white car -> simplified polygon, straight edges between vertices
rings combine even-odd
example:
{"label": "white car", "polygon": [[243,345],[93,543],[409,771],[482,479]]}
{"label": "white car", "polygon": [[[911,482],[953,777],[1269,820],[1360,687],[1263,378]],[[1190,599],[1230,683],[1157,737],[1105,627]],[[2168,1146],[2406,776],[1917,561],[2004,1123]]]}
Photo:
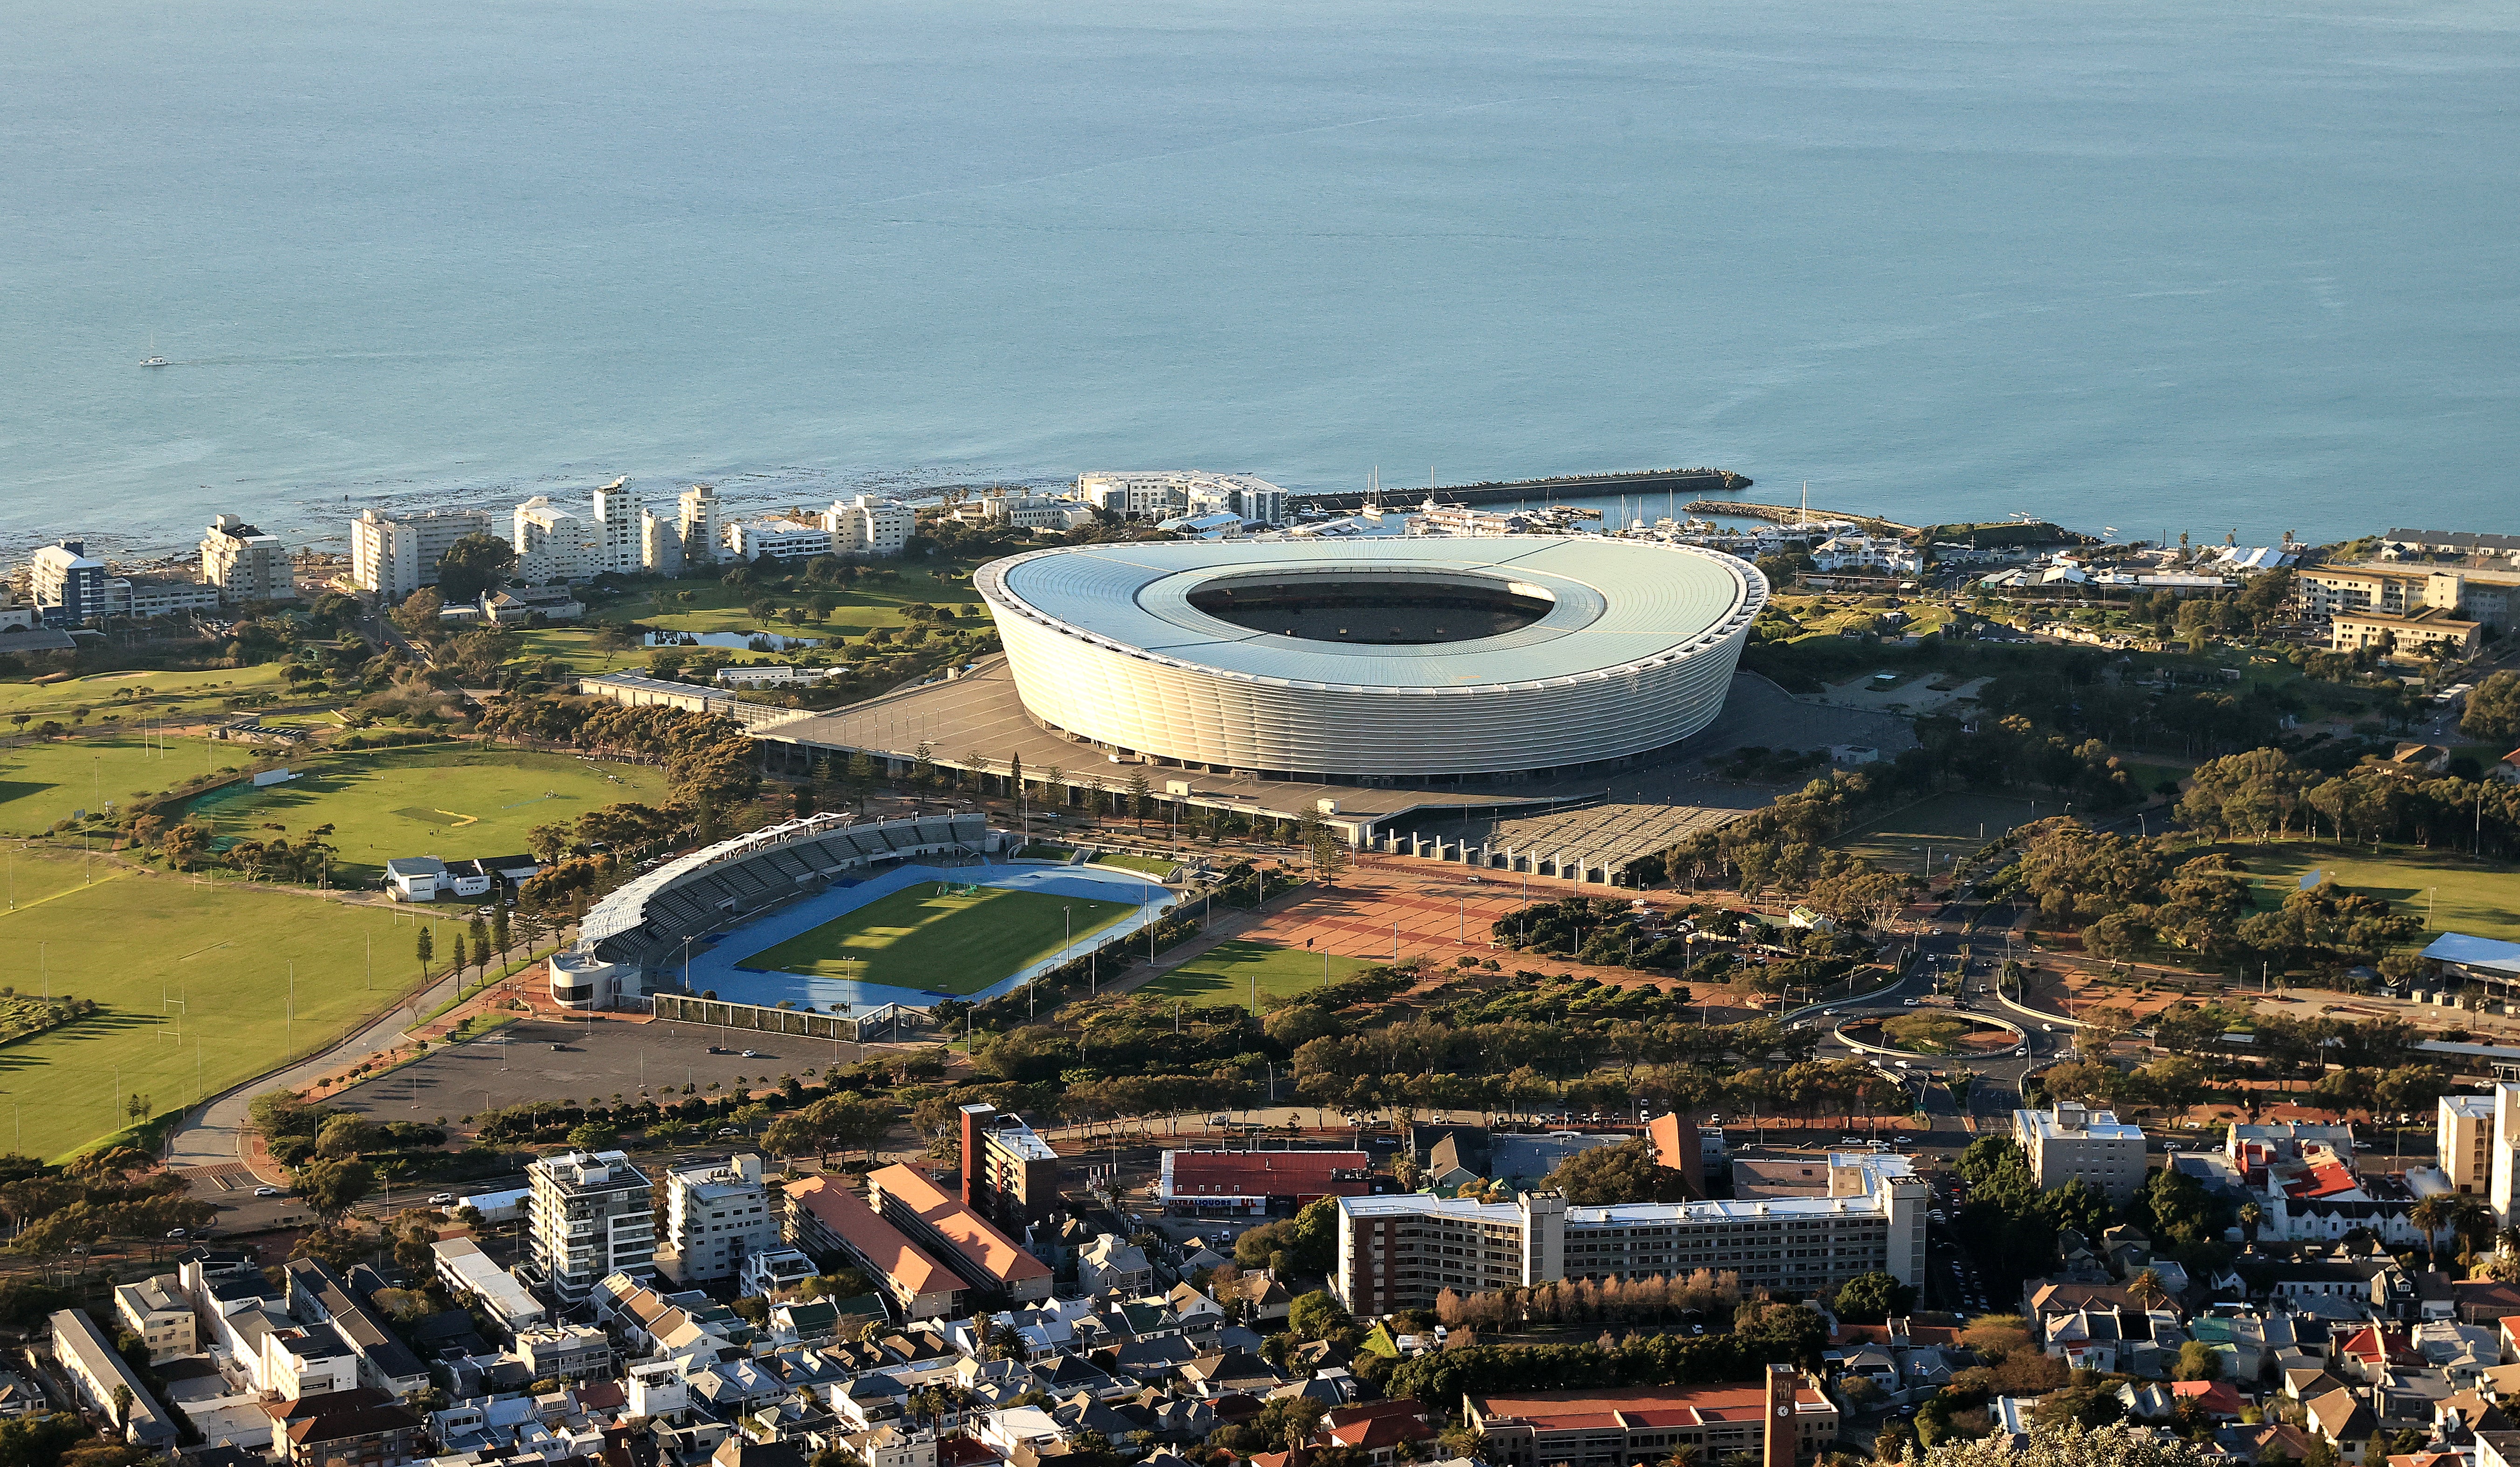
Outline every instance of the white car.
{"label": "white car", "polygon": [[1912,997],[1903,1000],[1903,1005],[1910,1007],[1919,1006],[1920,1000],[1916,998]]}
{"label": "white car", "polygon": [[429,1197],[429,1205],[442,1207],[455,1205],[458,1200],[453,1193],[442,1192]]}
{"label": "white car", "polygon": [[275,1198],[284,1195],[283,1190],[274,1186],[264,1185],[256,1188],[253,1195],[258,1198]]}

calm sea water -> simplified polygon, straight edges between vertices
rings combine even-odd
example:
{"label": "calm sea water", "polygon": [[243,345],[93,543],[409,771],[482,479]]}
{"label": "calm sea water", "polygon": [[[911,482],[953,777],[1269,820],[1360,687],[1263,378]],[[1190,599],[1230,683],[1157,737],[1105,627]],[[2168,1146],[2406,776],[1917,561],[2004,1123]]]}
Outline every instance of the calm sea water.
{"label": "calm sea water", "polygon": [[0,72],[0,548],[79,531],[117,551],[187,540],[220,509],[307,539],[364,503],[500,502],[628,475],[661,491],[706,477],[762,505],[861,487],[1060,479],[1092,466],[1250,469],[1296,488],[1462,481],[1621,467],[1721,464],[1822,505],[1930,521],[2035,511],[2084,527],[2324,537],[2406,522],[2520,531],[2511,469],[2520,448],[2520,12],[2506,4],[1631,3],[895,4],[27,0],[10,7]]}

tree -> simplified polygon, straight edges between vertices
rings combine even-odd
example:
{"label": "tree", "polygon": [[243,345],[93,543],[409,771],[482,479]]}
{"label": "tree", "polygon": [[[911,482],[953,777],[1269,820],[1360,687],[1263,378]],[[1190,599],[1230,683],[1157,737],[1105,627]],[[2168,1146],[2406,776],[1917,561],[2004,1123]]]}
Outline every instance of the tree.
{"label": "tree", "polygon": [[1305,1340],[1320,1340],[1349,1327],[1354,1322],[1352,1316],[1326,1291],[1316,1290],[1297,1297],[1290,1305],[1287,1322],[1289,1331]]}
{"label": "tree", "polygon": [[1922,1454],[1922,1467],[2209,1467],[2223,1460],[2202,1445],[2166,1433],[2155,1433],[2120,1423],[2092,1428],[2071,1420],[2049,1420],[2045,1402],[2028,1444],[2017,1445],[2002,1432],[1975,1439],[1956,1438],[1936,1443]]}
{"label": "tree", "polygon": [[1592,1148],[1567,1157],[1547,1177],[1543,1185],[1562,1191],[1570,1205],[1597,1206],[1650,1202],[1666,1203],[1686,1200],[1686,1187],[1682,1172],[1660,1166],[1649,1139],[1642,1136],[1615,1145]]}
{"label": "tree", "polygon": [[[2169,1299],[2169,1291],[2161,1274],[2155,1269],[2148,1267],[2139,1270],[2128,1280],[2127,1289],[2129,1297],[2147,1309],[2157,1307]],[[2212,1377],[2181,1377],[2206,1380]]]}
{"label": "tree", "polygon": [[2182,1345],[2172,1377],[2180,1381],[2213,1381],[2222,1378],[2223,1363],[2219,1354],[2210,1344],[2199,1341],[2188,1341]]}
{"label": "tree", "polygon": [[317,1161],[299,1170],[294,1190],[319,1215],[329,1220],[340,1218],[376,1188],[375,1173],[365,1162],[357,1159]]}
{"label": "tree", "polygon": [[425,586],[404,599],[389,615],[395,625],[411,636],[424,638],[437,636],[443,628],[440,614],[445,603],[439,592]]}
{"label": "tree", "polygon": [[1850,1279],[1839,1287],[1835,1300],[1835,1313],[1850,1322],[1870,1323],[1907,1315],[1913,1307],[1917,1294],[1915,1287],[1898,1281],[1886,1271],[1871,1270]]}
{"label": "tree", "polygon": [[504,583],[517,562],[516,550],[505,539],[485,533],[472,533],[458,539],[442,554],[437,567],[437,584],[440,594],[449,602],[472,602]]}
{"label": "tree", "polygon": [[2408,1219],[2426,1235],[2427,1249],[2435,1267],[2439,1267],[2444,1234],[2455,1239],[2474,1235],[2490,1217],[2482,1204],[2474,1195],[2445,1192],[2419,1199],[2409,1211]]}
{"label": "tree", "polygon": [[433,956],[433,940],[431,927],[425,922],[419,926],[416,937],[416,953],[423,980],[427,980],[428,968]]}
{"label": "tree", "polygon": [[2462,734],[2473,740],[2520,740],[2520,671],[2504,669],[2491,673],[2469,693],[2459,726]]}

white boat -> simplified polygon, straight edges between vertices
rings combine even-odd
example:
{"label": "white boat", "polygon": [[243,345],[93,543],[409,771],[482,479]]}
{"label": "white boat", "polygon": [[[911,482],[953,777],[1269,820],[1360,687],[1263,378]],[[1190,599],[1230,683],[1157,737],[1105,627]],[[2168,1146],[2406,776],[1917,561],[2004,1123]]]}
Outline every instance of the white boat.
{"label": "white boat", "polygon": [[150,354],[138,363],[145,368],[169,366],[168,359],[155,353],[154,335],[153,331],[150,341]]}

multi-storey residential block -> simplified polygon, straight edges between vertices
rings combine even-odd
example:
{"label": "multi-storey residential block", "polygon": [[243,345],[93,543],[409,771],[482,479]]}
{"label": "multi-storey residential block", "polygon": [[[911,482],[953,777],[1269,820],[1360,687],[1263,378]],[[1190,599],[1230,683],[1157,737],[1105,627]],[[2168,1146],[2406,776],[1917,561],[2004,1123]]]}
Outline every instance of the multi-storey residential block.
{"label": "multi-storey residential block", "polygon": [[643,511],[637,491],[628,487],[626,479],[618,479],[594,492],[592,528],[595,536],[595,571],[636,573],[644,568]]}
{"label": "multi-storey residential block", "polygon": [[535,495],[518,506],[513,513],[513,532],[509,538],[517,553],[515,578],[525,583],[565,582],[585,579],[603,570],[602,527],[556,505],[547,496]]}
{"label": "multi-storey residential block", "polygon": [[1060,1167],[1056,1153],[1019,1116],[998,1112],[994,1106],[974,1103],[961,1108],[962,1192],[963,1202],[1001,1227],[1016,1230],[1046,1217],[1057,1205]]}
{"label": "multi-storey residential block", "polygon": [[703,483],[690,486],[678,497],[678,526],[681,541],[681,557],[685,567],[714,563],[717,559],[720,540],[719,519],[713,485]]}
{"label": "multi-storey residential block", "polygon": [[725,536],[728,553],[739,561],[751,561],[765,554],[779,560],[797,560],[834,553],[834,534],[822,523],[776,518],[752,522],[738,522],[727,527]]}
{"label": "multi-storey residential block", "polygon": [[2489,1195],[2493,1187],[2497,1095],[2446,1095],[2438,1102],[2437,1136],[2439,1165],[2461,1194]]}
{"label": "multi-storey residential block", "polygon": [[976,1212],[943,1191],[929,1177],[907,1166],[895,1164],[869,1174],[871,1197],[879,1215],[979,1292],[1000,1291],[1013,1304],[1049,1298],[1053,1288],[1050,1268]]}
{"label": "multi-storey residential block", "polygon": [[1094,472],[1080,475],[1075,484],[1079,495],[1098,509],[1148,519],[1164,519],[1178,513],[1204,514],[1224,512],[1239,515],[1243,520],[1275,524],[1284,520],[1284,491],[1273,483],[1249,474],[1217,474],[1192,470],[1183,471]]}
{"label": "multi-storey residential block", "polygon": [[642,508],[640,515],[640,569],[650,573],[665,575],[680,575],[685,568],[684,549],[681,526],[677,520],[659,517],[654,511]]}
{"label": "multi-storey residential block", "polygon": [[73,624],[112,614],[108,592],[109,572],[104,562],[86,557],[83,541],[67,539],[37,549],[29,559],[28,595],[47,622]]}
{"label": "multi-storey residential block", "polygon": [[1773,1365],[1768,1381],[1696,1387],[1642,1387],[1526,1392],[1464,1399],[1464,1425],[1478,1434],[1485,1455],[1509,1467],[1623,1467],[1683,1456],[1696,1462],[1756,1457],[1763,1467],[1791,1467],[1795,1461],[1815,1459],[1833,1444],[1840,1414],[1821,1386],[1791,1365]]}
{"label": "multi-storey residential block", "polygon": [[355,585],[387,601],[400,601],[422,587],[436,584],[438,562],[456,541],[468,535],[494,533],[494,519],[488,511],[443,510],[402,516],[369,508],[352,523],[352,580]]}
{"label": "multi-storey residential block", "polygon": [[115,1311],[127,1328],[145,1342],[153,1365],[197,1352],[197,1326],[193,1307],[181,1288],[179,1276],[171,1273],[117,1286],[114,1291]]}
{"label": "multi-storey residential block", "polygon": [[202,581],[217,588],[229,603],[292,599],[296,596],[291,561],[280,537],[262,531],[234,515],[222,514],[208,527],[201,545]]}
{"label": "multi-storey residential block", "polygon": [[584,1300],[599,1280],[616,1271],[638,1278],[652,1276],[655,1236],[650,1179],[619,1150],[590,1154],[573,1152],[533,1162],[526,1168],[531,1188],[530,1257],[551,1290],[566,1304]]}
{"label": "multi-storey residential block", "polygon": [[1923,1278],[1929,1189],[1899,1156],[1837,1154],[1829,1158],[1829,1195],[1778,1200],[1570,1207],[1557,1192],[1528,1192],[1512,1203],[1492,1204],[1413,1194],[1339,1198],[1338,1265],[1330,1280],[1332,1294],[1359,1315],[1430,1306],[1441,1291],[1485,1292],[1570,1279],[1620,1279],[1684,1275],[1701,1268],[1737,1271],[1743,1286],[1814,1291],[1877,1268],[1911,1284]]}
{"label": "multi-storey residential block", "polygon": [[906,1319],[960,1318],[970,1298],[969,1286],[870,1208],[835,1177],[818,1176],[789,1181],[784,1189],[788,1197],[787,1238],[795,1247],[818,1255],[842,1255],[877,1283]]}
{"label": "multi-storey residential block", "polygon": [[2455,617],[2440,609],[2428,607],[2406,614],[2371,611],[2340,611],[2330,619],[2328,644],[2331,651],[2349,652],[2369,649],[2413,653],[2438,651],[2455,657],[2472,656],[2482,648],[2483,623]]}
{"label": "multi-storey residential block", "polygon": [[779,1247],[781,1215],[770,1203],[758,1155],[741,1155],[724,1164],[710,1163],[672,1169],[666,1174],[666,1247],[659,1265],[686,1286],[733,1278],[750,1257]]}
{"label": "multi-storey residential block", "polygon": [[916,512],[907,506],[861,495],[850,501],[835,501],[821,519],[821,527],[832,534],[832,549],[838,554],[882,557],[899,555],[916,528]]}
{"label": "multi-storey residential block", "polygon": [[2139,1127],[2119,1123],[2111,1112],[2094,1112],[2078,1103],[2063,1102],[2047,1111],[2021,1109],[2013,1111],[2014,1138],[2027,1154],[2032,1174],[2043,1189],[2053,1189],[2079,1178],[2119,1207],[2126,1205],[2142,1183],[2147,1166],[2144,1139]]}

